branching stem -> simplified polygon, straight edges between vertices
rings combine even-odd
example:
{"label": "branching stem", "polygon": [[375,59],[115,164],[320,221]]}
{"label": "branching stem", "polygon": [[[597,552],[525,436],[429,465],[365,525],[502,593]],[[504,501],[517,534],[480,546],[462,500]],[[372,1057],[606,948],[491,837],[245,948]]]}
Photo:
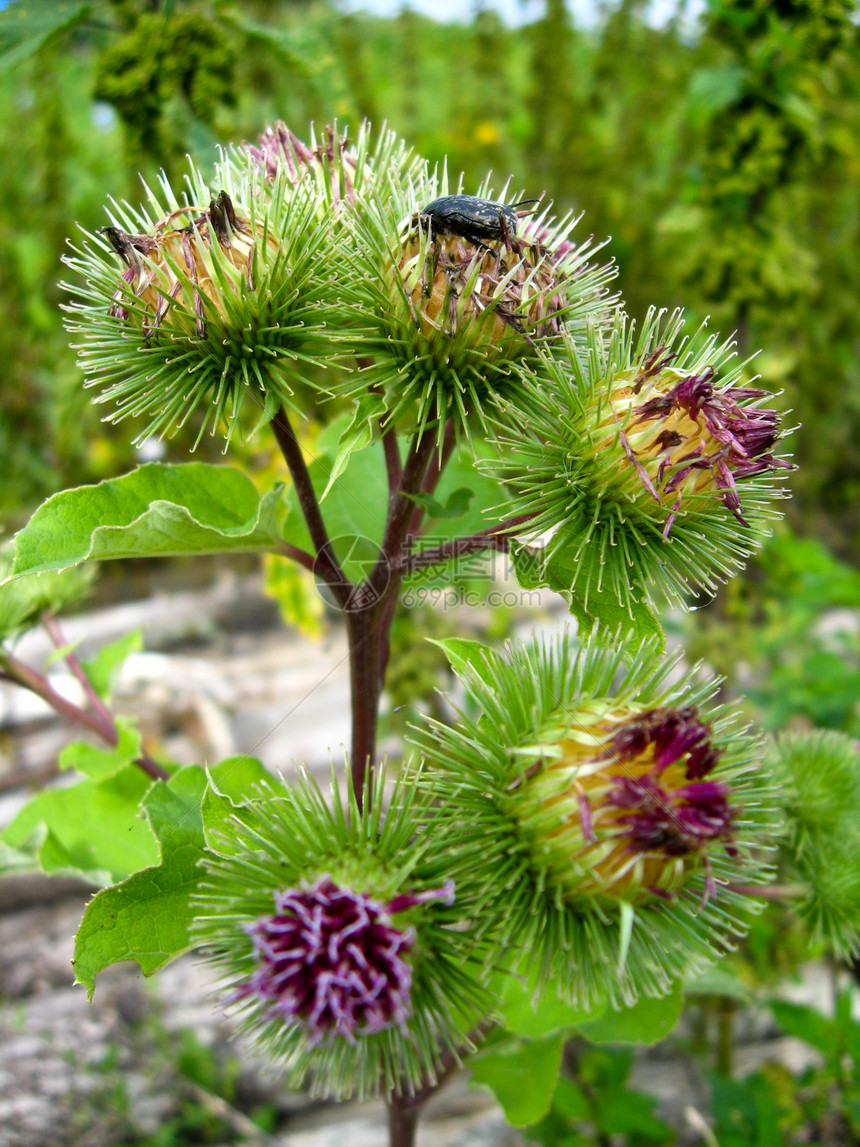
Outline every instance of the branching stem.
{"label": "branching stem", "polygon": [[450,560],[486,550],[505,552],[509,549],[511,538],[517,533],[520,526],[530,520],[533,515],[523,515],[522,517],[498,524],[472,535],[450,541],[427,549],[417,554],[403,554],[393,570],[402,576],[407,576],[417,570],[444,563]]}
{"label": "branching stem", "polygon": [[[113,747],[119,743],[119,734],[113,717],[105,710],[106,716],[99,712],[90,712],[69,701],[56,691],[44,677],[4,650],[0,656],[4,677],[40,697],[60,715],[92,731]],[[135,764],[154,779],[167,780],[170,776],[162,766],[144,754],[135,760]]]}
{"label": "branching stem", "polygon": [[62,652],[62,656],[71,671],[82,686],[93,710],[103,719],[106,727],[113,727],[114,719],[91,682],[74,651],[68,648],[64,636],[57,620],[52,614],[46,613],[41,618],[42,623],[56,649]]}

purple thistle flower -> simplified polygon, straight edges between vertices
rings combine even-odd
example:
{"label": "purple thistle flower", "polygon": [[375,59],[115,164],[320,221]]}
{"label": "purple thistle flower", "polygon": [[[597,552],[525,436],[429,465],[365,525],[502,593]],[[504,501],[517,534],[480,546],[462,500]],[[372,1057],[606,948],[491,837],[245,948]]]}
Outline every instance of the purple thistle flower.
{"label": "purple thistle flower", "polygon": [[698,780],[706,776],[717,763],[721,754],[710,742],[710,727],[699,720],[695,705],[678,709],[660,708],[645,712],[625,723],[617,730],[602,753],[600,759],[614,758],[622,763],[641,756],[650,745],[654,745],[654,774],[660,773],[686,756],[685,776],[689,780]]}
{"label": "purple thistle flower", "polygon": [[[777,469],[793,469],[792,463],[773,455],[772,450],[779,436],[780,413],[776,410],[742,406],[741,402],[751,402],[763,396],[765,392],[753,387],[734,387],[720,391],[714,387],[715,370],[707,366],[698,373],[685,376],[667,391],[648,399],[635,408],[633,425],[685,415],[698,426],[698,435],[706,434],[691,452],[671,458],[669,452],[685,442],[675,425],[659,433],[649,447],[664,455],[659,464],[656,479],[666,495],[679,491],[696,471],[709,471],[716,488],[722,491],[722,501],[743,525],[748,525],[743,516],[735,482]],[[637,393],[645,381],[659,373],[669,363],[654,351],[645,361],[632,390]],[[623,444],[648,492],[659,498],[650,477],[644,477],[644,469],[625,439]],[[667,537],[680,507],[680,496],[670,512],[664,533]],[[669,466],[680,467],[664,482],[665,473]]]}
{"label": "purple thistle flower", "polygon": [[672,790],[665,789],[651,776],[634,777],[626,776],[617,779],[616,786],[606,798],[606,804],[623,811],[618,820],[628,838],[630,851],[641,852],[661,851],[668,856],[682,856],[702,850],[712,841],[728,835],[735,814],[728,801],[731,790],[728,785],[717,782],[698,782]]}
{"label": "purple thistle flower", "polygon": [[328,1034],[339,1035],[354,1043],[356,1035],[367,1035],[394,1026],[403,1027],[411,1012],[412,971],[405,958],[415,944],[415,930],[394,928],[390,916],[432,899],[453,900],[453,883],[440,890],[416,894],[401,894],[384,906],[365,895],[340,887],[325,875],[306,890],[292,889],[274,894],[276,912],[246,926],[260,964],[249,981],[237,990],[234,1000],[256,995],[270,1004],[270,1014],[305,1025],[314,1044]]}
{"label": "purple thistle flower", "polygon": [[326,166],[331,167],[339,156],[342,160],[343,188],[339,190],[334,180],[331,185],[332,200],[335,204],[342,198],[351,203],[355,197],[355,177],[358,165],[354,155],[348,149],[348,139],[344,136],[339,138],[331,126],[326,126],[324,141],[320,146],[310,147],[291,131],[285,123],[280,121],[267,128],[259,138],[259,146],[245,145],[247,151],[265,172],[268,178],[274,180],[280,170],[285,169],[290,182],[296,184],[305,176]]}

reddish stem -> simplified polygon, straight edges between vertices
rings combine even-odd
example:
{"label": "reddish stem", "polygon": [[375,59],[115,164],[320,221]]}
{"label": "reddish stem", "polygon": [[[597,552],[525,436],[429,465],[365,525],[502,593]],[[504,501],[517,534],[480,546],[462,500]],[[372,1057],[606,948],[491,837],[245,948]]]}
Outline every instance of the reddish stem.
{"label": "reddish stem", "polygon": [[349,645],[352,714],[352,737],[350,767],[353,792],[359,809],[363,808],[364,793],[369,791],[369,782],[375,762],[379,703],[382,687],[382,675],[380,671],[380,655],[381,609],[379,603],[360,611],[353,611],[346,614]]}
{"label": "reddish stem", "polygon": [[473,535],[449,541],[416,554],[409,554],[402,556],[399,562],[394,568],[395,572],[403,576],[407,576],[419,569],[425,568],[487,549],[504,552],[508,550],[511,539],[518,531],[519,527],[530,520],[533,515],[523,515],[519,518],[515,518],[488,528]]}
{"label": "reddish stem", "polygon": [[377,596],[382,596],[390,580],[392,566],[396,567],[402,555],[412,516],[417,508],[410,496],[418,492],[421,487],[435,444],[433,436],[425,432],[421,437],[413,440],[403,471],[399,487],[390,497],[386,524],[379,559],[368,580],[368,585]]}
{"label": "reddish stem", "polygon": [[[456,442],[455,422],[452,418],[447,424],[441,448],[435,462],[431,462],[426,473],[421,486],[421,493],[426,496],[432,496],[436,489],[442,474],[453,452]],[[416,504],[413,508],[409,521],[407,536],[412,538],[417,535],[424,510],[420,505]]]}
{"label": "reddish stem", "polygon": [[290,471],[296,493],[315,551],[310,568],[314,569],[324,577],[341,607],[346,607],[353,587],[342,571],[332,548],[306,463],[299,443],[285,411],[281,406],[271,421],[273,432]]}
{"label": "reddish stem", "polygon": [[[4,675],[7,679],[39,696],[57,712],[68,719],[89,729],[113,746],[119,743],[119,734],[113,719],[108,713],[108,721],[100,713],[90,713],[64,698],[51,686],[45,678],[4,650],[0,662],[3,666]],[[133,762],[153,779],[168,780],[170,774],[160,765],[144,754]]]}
{"label": "reddish stem", "polygon": [[[108,727],[114,727],[114,719],[88,677],[75,653],[71,650],[66,650],[62,655],[72,673],[82,685],[94,711],[100,715]],[[57,651],[64,650],[67,644],[56,618],[50,614],[44,614],[41,619],[42,623]]]}
{"label": "reddish stem", "polygon": [[278,551],[284,556],[293,560],[311,572],[319,572],[318,565],[315,561],[313,556],[305,551],[299,548],[286,543],[282,543]]}
{"label": "reddish stem", "polygon": [[388,1104],[389,1138],[390,1147],[414,1147],[418,1120],[421,1110],[420,1106],[405,1105],[398,1096],[392,1096]]}
{"label": "reddish stem", "polygon": [[387,427],[382,430],[382,439],[386,463],[389,488],[390,493],[396,491],[402,479],[402,467],[397,444],[396,432],[392,423],[389,423]]}

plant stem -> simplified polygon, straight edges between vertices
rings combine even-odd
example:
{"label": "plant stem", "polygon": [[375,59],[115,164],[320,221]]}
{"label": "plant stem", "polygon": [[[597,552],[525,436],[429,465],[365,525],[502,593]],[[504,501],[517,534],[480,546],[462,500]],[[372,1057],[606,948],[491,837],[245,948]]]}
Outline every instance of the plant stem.
{"label": "plant stem", "polygon": [[719,997],[717,1001],[717,1026],[716,1069],[722,1076],[731,1076],[733,1066],[734,1034],[734,1023],[735,1005],[733,1001],[725,997]]}
{"label": "plant stem", "polygon": [[425,550],[418,554],[403,555],[393,569],[398,573],[405,577],[417,570],[487,549],[506,552],[510,544],[511,537],[516,534],[518,527],[531,519],[532,515],[523,515],[519,518],[515,518],[488,528],[473,535],[453,540]]}
{"label": "plant stem", "polygon": [[315,551],[313,567],[326,578],[339,604],[343,607],[347,605],[352,587],[342,570],[331,546],[327,531],[304,457],[292,426],[284,409],[280,407],[271,421],[273,432],[289,469],[300,505]]}
{"label": "plant stem", "polygon": [[380,632],[381,611],[378,603],[364,610],[348,612],[346,616],[349,647],[352,714],[352,737],[350,767],[353,792],[360,810],[363,806],[364,793],[370,791],[369,784],[375,762],[379,703],[382,687],[382,674],[380,670]]}
{"label": "plant stem", "polygon": [[[446,426],[441,449],[435,461],[430,463],[421,485],[421,493],[427,496],[432,496],[435,491],[444,470],[453,452],[456,441],[455,422],[452,417]],[[410,517],[407,532],[408,538],[417,535],[423,511],[422,507],[416,504]]]}
{"label": "plant stem", "polygon": [[[113,718],[88,677],[75,653],[71,649],[63,653],[63,657],[73,674],[81,684],[87,696],[94,711],[101,716],[107,727],[113,727],[114,723]],[[42,623],[52,642],[57,650],[63,650],[67,645],[59,624],[55,617],[50,614],[44,614],[41,619]]]}
{"label": "plant stem", "polygon": [[303,550],[288,543],[282,543],[275,552],[291,559],[311,572],[320,572],[317,561],[315,562],[314,557]]}
{"label": "plant stem", "polygon": [[398,1096],[391,1096],[388,1108],[390,1147],[414,1147],[420,1108],[412,1105],[406,1105]]}
{"label": "plant stem", "polygon": [[[107,712],[107,719],[100,713],[92,713],[79,707],[65,698],[54,689],[45,678],[4,650],[0,658],[4,677],[39,696],[58,713],[70,720],[89,729],[113,746],[119,743],[119,734],[112,716]],[[133,762],[154,779],[166,780],[170,777],[165,769],[146,755],[142,755]]]}
{"label": "plant stem", "polygon": [[389,582],[392,568],[396,568],[402,555],[415,509],[421,512],[409,496],[419,492],[435,445],[433,435],[426,433],[414,439],[404,466],[399,487],[390,497],[386,524],[379,559],[368,581],[369,587],[381,596]]}
{"label": "plant stem", "polygon": [[407,540],[407,531],[415,506],[409,496],[420,489],[435,444],[432,435],[425,434],[413,440],[397,489],[390,492],[386,525],[378,558],[368,579],[356,591],[346,608],[349,643],[352,704],[352,745],[350,763],[353,792],[357,802],[362,808],[364,794],[369,791],[375,761],[379,703],[388,656],[388,636],[395,611],[401,578],[395,570]]}

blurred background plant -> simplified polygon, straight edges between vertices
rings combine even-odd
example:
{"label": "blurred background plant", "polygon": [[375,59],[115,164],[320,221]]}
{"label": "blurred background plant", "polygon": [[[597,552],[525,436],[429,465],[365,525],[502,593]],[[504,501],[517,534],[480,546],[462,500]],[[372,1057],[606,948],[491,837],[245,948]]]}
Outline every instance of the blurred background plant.
{"label": "blurred background plant", "polygon": [[[14,0],[0,14],[0,143],[5,193],[0,201],[0,353],[5,368],[0,390],[0,453],[5,461],[0,511],[10,533],[46,495],[65,486],[121,474],[135,459],[128,429],[105,426],[89,401],[56,311],[64,304],[59,261],[68,235],[104,224],[103,191],[138,199],[138,171],[151,182],[160,167],[180,178],[185,155],[208,156],[214,143],[255,138],[267,121],[357,124],[364,117],[387,122],[430,158],[464,171],[464,189],[474,191],[489,167],[531,196],[544,191],[564,210],[584,211],[587,225],[618,260],[622,293],[632,316],[641,322],[648,305],[685,306],[694,322],[707,316],[725,333],[736,330],[743,351],[766,347],[756,366],[800,423],[788,524],[746,577],[734,581],[713,607],[685,623],[685,639],[745,693],[753,715],[771,729],[798,722],[853,732],[858,722],[860,578],[853,572],[860,531],[860,129],[860,60],[856,0],[709,0],[652,5],[636,0],[523,9],[515,27],[485,0],[477,0],[453,28],[404,6],[391,17],[319,0],[260,0],[242,5],[210,0]],[[193,424],[166,447],[169,457],[183,458],[197,430]],[[278,463],[254,455],[253,467]]]}
{"label": "blurred background plant", "polygon": [[[53,490],[124,473],[139,457],[129,443],[138,427],[104,425],[89,401],[58,313],[67,300],[59,283],[66,236],[104,225],[103,195],[139,200],[138,171],[151,183],[160,168],[181,179],[185,154],[203,160],[215,143],[255,139],[266,122],[386,122],[432,161],[444,158],[473,193],[489,167],[528,197],[547,191],[560,215],[574,209],[619,262],[619,287],[631,315],[641,323],[649,305],[685,306],[693,323],[710,314],[714,328],[736,333],[743,352],[766,346],[755,365],[803,430],[791,442],[798,464],[786,521],[749,569],[702,609],[674,622],[690,652],[726,675],[726,694],[742,697],[752,717],[771,730],[820,728],[860,737],[860,259],[860,27],[856,0],[685,0],[659,5],[659,20],[646,0],[613,0],[569,9],[562,0],[523,9],[514,27],[486,0],[475,0],[453,28],[404,6],[389,17],[321,0],[15,0],[0,2],[0,249],[0,359],[5,367],[0,385],[0,518],[9,534]],[[768,1068],[741,1082],[714,1078],[714,1111],[720,1147],[788,1142],[813,1127],[816,1143],[860,1143],[860,1042],[843,1001],[833,1020],[776,1009],[778,1025],[824,1053],[805,1076]],[[537,1143],[673,1143],[646,1100],[630,1101],[628,1055],[601,1050],[582,1053],[573,1082],[560,1087]],[[412,704],[432,708],[442,659],[423,636],[447,636],[447,622],[412,610],[395,633],[388,731],[398,731]],[[734,983],[753,984],[799,963],[806,951],[797,917],[765,914],[751,936],[744,965],[709,995],[725,1021]],[[288,620],[309,632],[319,628],[321,608],[309,581],[272,565],[268,581]],[[192,424],[164,447],[168,458],[183,460],[198,431]],[[280,463],[255,447],[238,448],[253,471],[267,474]],[[221,450],[204,437],[200,456]]]}

